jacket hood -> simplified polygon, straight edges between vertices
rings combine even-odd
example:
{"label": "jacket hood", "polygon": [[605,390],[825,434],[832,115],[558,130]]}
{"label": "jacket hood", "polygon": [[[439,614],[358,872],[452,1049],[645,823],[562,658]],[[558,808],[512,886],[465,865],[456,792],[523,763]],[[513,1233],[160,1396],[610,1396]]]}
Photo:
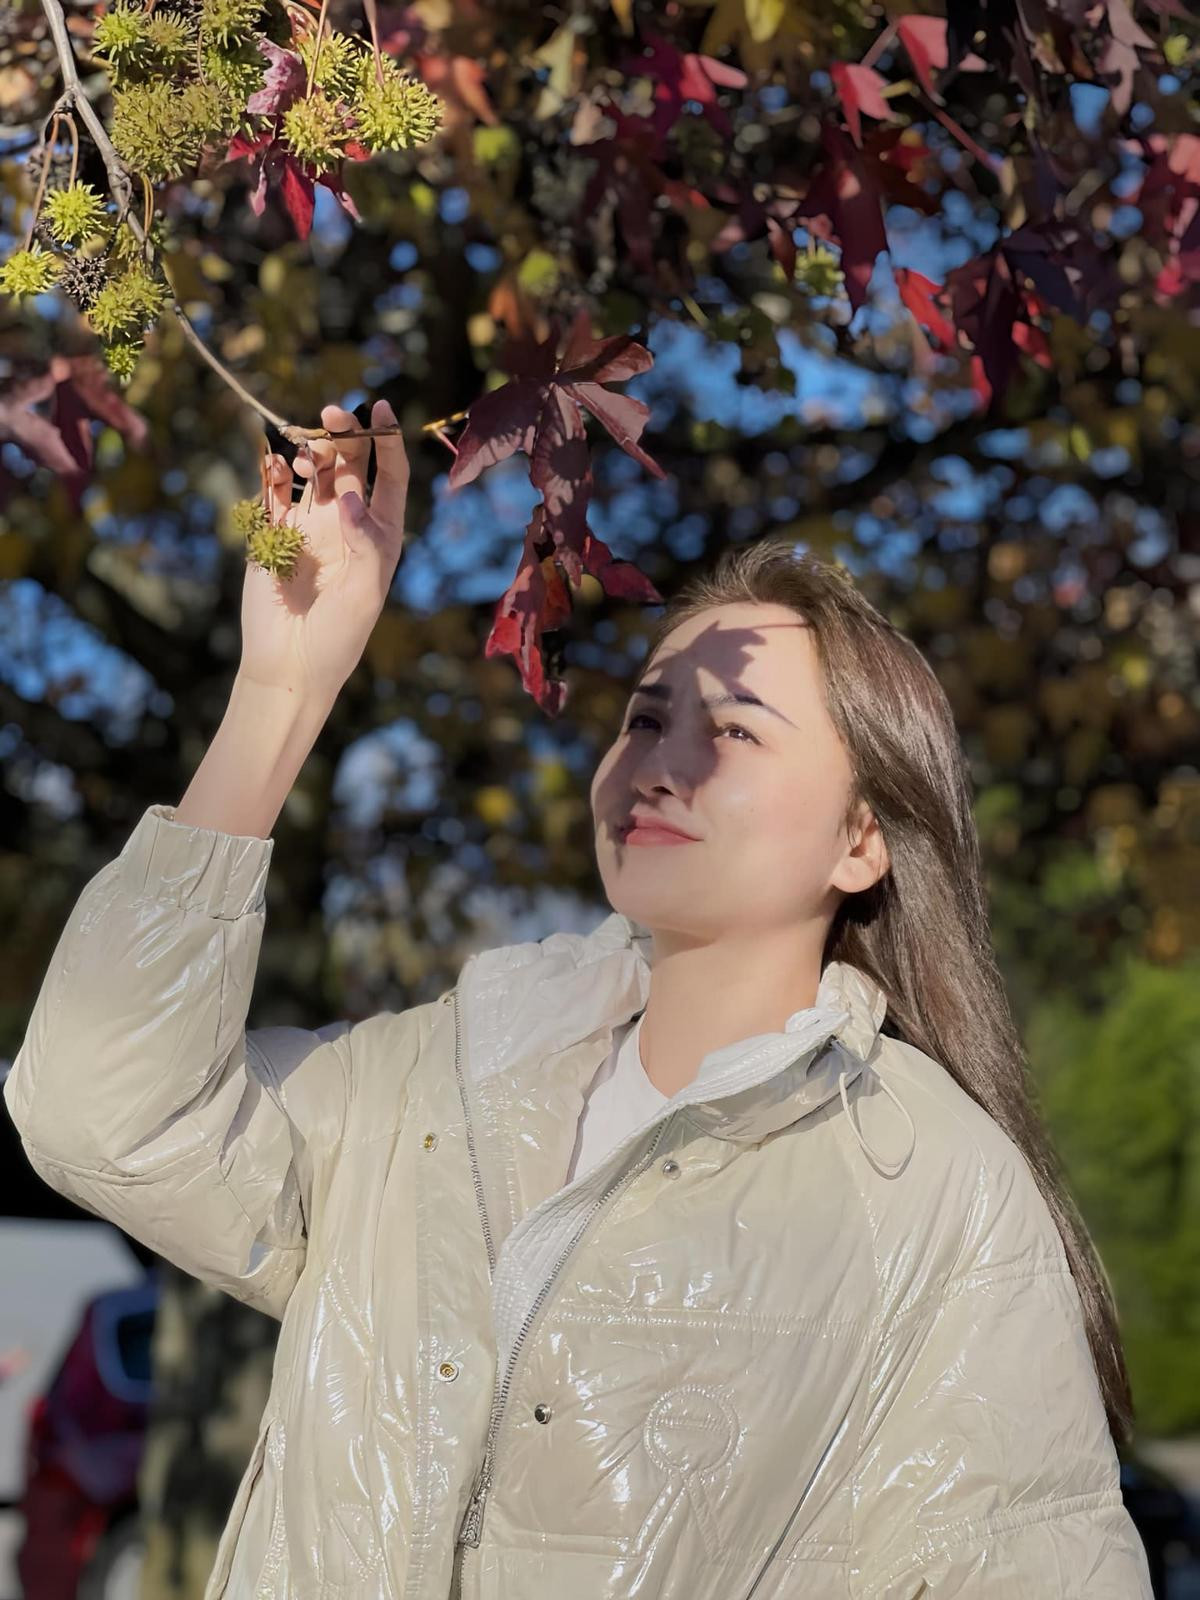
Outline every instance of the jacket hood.
{"label": "jacket hood", "polygon": [[[671,1108],[686,1107],[688,1117],[705,1132],[719,1138],[751,1143],[790,1125],[840,1096],[859,1148],[885,1170],[899,1170],[910,1154],[916,1133],[906,1109],[876,1070],[888,1000],[881,986],[857,966],[835,960],[824,968],[814,1004],[791,1013],[781,1031],[752,1035],[704,1055],[694,1080],[672,1097]],[[606,1049],[613,1031],[643,1010],[650,991],[652,936],[648,928],[615,911],[588,934],[555,933],[540,941],[499,947],[469,957],[457,985],[472,1045],[469,1073],[477,1081],[536,1060],[554,1071],[553,1057],[560,1056],[564,1070],[585,1061],[588,1077],[601,1056],[578,1048],[599,1033]],[[850,1111],[845,1088],[865,1073],[872,1073],[909,1122],[910,1144],[901,1161],[888,1164],[870,1147]],[[584,1087],[581,1076],[559,1086],[568,1096],[562,1112],[581,1106]]]}

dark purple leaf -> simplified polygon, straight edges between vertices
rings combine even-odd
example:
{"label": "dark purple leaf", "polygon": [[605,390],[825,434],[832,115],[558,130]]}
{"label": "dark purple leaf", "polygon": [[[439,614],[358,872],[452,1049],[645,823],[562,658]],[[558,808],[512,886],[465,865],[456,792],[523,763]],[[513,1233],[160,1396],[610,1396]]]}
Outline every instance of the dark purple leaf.
{"label": "dark purple leaf", "polygon": [[280,47],[261,35],[256,42],[261,53],[267,57],[268,65],[262,86],[246,100],[246,110],[253,115],[278,116],[287,111],[296,100],[305,94],[307,75],[305,64],[298,54]]}
{"label": "dark purple leaf", "polygon": [[529,455],[533,453],[536,426],[543,402],[543,388],[525,382],[515,381],[484,394],[470,405],[467,424],[459,439],[456,458],[449,474],[450,488],[457,488],[472,481],[484,470],[520,450]]}

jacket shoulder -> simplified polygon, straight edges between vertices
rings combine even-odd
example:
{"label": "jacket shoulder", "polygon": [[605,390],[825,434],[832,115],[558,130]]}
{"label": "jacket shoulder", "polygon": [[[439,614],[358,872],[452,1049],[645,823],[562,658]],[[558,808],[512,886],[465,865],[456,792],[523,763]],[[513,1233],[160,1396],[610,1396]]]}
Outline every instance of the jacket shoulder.
{"label": "jacket shoulder", "polygon": [[[877,1082],[883,1078],[911,1116],[914,1130],[911,1156],[899,1178],[872,1178],[878,1227],[893,1236],[883,1241],[882,1258],[908,1263],[902,1281],[892,1285],[901,1302],[943,1289],[949,1281],[1000,1272],[1029,1275],[1065,1270],[1067,1260],[1059,1231],[1025,1154],[1004,1127],[959,1083],[942,1063],[913,1046],[885,1035],[875,1059],[873,1079],[856,1108],[864,1129],[878,1129],[881,1143],[900,1138],[901,1115]],[[918,1256],[926,1258],[918,1272]]]}

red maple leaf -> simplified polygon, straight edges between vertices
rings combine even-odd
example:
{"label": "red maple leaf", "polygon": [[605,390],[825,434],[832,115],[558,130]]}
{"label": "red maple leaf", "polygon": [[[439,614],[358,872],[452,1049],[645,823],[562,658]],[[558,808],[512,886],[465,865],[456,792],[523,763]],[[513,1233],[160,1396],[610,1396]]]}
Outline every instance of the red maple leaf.
{"label": "red maple leaf", "polygon": [[[330,190],[354,221],[361,221],[361,216],[353,200],[343,186],[342,165],[321,173],[299,160],[278,137],[277,119],[275,125],[248,135],[240,133],[232,137],[224,158],[227,162],[243,158],[258,164],[258,181],[248,200],[255,216],[261,215],[265,207],[269,183],[275,180],[286,209],[299,238],[306,239],[310,233],[315,202],[315,184],[319,183]],[[371,152],[353,140],[344,145],[344,157],[354,161],[369,159]]]}
{"label": "red maple leaf", "polygon": [[1022,351],[1045,368],[1053,363],[1045,334],[1034,319],[1047,315],[1047,306],[1038,294],[1024,282],[1025,257],[1018,231],[989,251],[948,273],[945,292],[953,309],[955,327],[963,333],[972,347],[972,377],[981,405],[985,407],[1008,386]]}
{"label": "red maple leaf", "polygon": [[256,42],[260,53],[267,57],[268,64],[263,84],[246,102],[246,111],[252,115],[279,116],[288,110],[306,92],[307,68],[300,55],[277,45],[268,39],[261,37]]}
{"label": "red maple leaf", "polygon": [[[655,111],[653,125],[661,141],[683,114],[687,102],[694,102],[710,125],[724,137],[732,137],[733,129],[717,98],[718,88],[743,88],[748,81],[746,73],[709,56],[682,52],[661,35],[647,31],[644,36],[647,53],[629,58],[622,63],[621,70],[632,76],[648,76],[654,80]],[[661,147],[655,153],[661,157],[663,151]]]}
{"label": "red maple leaf", "polygon": [[581,552],[554,546],[547,532],[547,508],[538,505],[527,528],[518,573],[497,604],[484,653],[487,658],[507,654],[515,658],[524,688],[547,714],[557,716],[566,704],[568,685],[547,658],[544,633],[564,627],[573,612],[568,580],[577,586],[585,572],[597,578],[608,595],[640,603],[663,604],[663,597],[633,562],[614,559],[608,546],[585,527]]}
{"label": "red maple leaf", "polygon": [[615,122],[615,133],[610,137],[579,144],[576,150],[595,159],[597,164],[580,203],[580,218],[590,218],[612,197],[617,221],[632,264],[637,270],[650,276],[656,271],[653,249],[653,203],[666,181],[658,164],[662,155],[662,137],[650,118],[627,115],[615,106],[605,106],[605,114]]}
{"label": "red maple leaf", "polygon": [[907,141],[902,129],[880,129],[857,149],[837,126],[827,121],[821,133],[825,156],[793,214],[792,220],[804,220],[812,234],[840,246],[841,266],[851,304],[856,311],[867,299],[868,286],[878,253],[887,248],[883,209],[885,200],[931,213],[937,210],[937,200],[913,180],[922,171],[930,153],[925,146]]}
{"label": "red maple leaf", "polygon": [[856,145],[862,145],[861,118],[862,113],[881,120],[889,120],[892,115],[891,109],[882,92],[887,86],[885,79],[873,68],[859,64],[835,62],[829,70],[845,114],[847,125]]}
{"label": "red maple leaf", "polygon": [[522,560],[512,585],[500,601],[485,654],[508,653],[518,661],[524,686],[549,714],[557,714],[565,700],[565,686],[553,671],[547,671],[542,648],[542,632],[560,626],[572,610],[568,580],[577,586],[586,572],[595,575],[607,593],[657,604],[662,597],[632,563],[617,561],[586,525],[592,478],[583,415],[585,409],[599,421],[623,449],[660,478],[666,475],[638,443],[649,413],[644,402],[602,387],[648,370],[654,358],[628,334],[594,339],[588,312],[581,309],[564,337],[557,326],[545,340],[519,339],[507,344],[499,360],[511,381],[472,402],[448,480],[452,489],[473,481],[483,470],[521,450],[530,457],[530,480],[543,496],[528,526]]}
{"label": "red maple leaf", "polygon": [[515,578],[496,605],[493,623],[484,651],[486,659],[503,654],[512,655],[519,669],[523,687],[548,715],[557,715],[566,703],[567,687],[564,679],[547,674],[544,654],[543,633],[562,626],[571,614],[571,601],[564,581],[550,556],[542,554],[544,507],[537,506],[527,528],[521,558]]}
{"label": "red maple leaf", "polygon": [[896,22],[897,34],[909,57],[913,70],[926,93],[934,100],[939,100],[933,76],[934,69],[944,70],[948,62],[947,28],[946,19],[913,14],[900,17]]}
{"label": "red maple leaf", "polygon": [[615,394],[600,387],[602,383],[623,381],[650,368],[654,358],[628,334],[594,340],[587,311],[581,310],[571,325],[560,355],[556,354],[562,335],[556,327],[545,341],[511,341],[499,360],[513,380],[472,402],[449,479],[453,488],[472,481],[482,470],[521,449],[533,459],[539,450],[539,435],[546,430],[552,437],[574,435],[559,402],[566,398],[591,412],[613,435],[618,443],[658,477],[666,476],[638,443],[649,413],[647,405],[631,396]]}
{"label": "red maple leaf", "polygon": [[440,55],[429,52],[418,52],[413,59],[420,77],[429,89],[437,93],[447,106],[450,120],[470,123],[476,120],[494,126],[500,120],[488,94],[484,67],[472,58],[460,55]]}
{"label": "red maple leaf", "polygon": [[943,287],[913,269],[895,268],[894,276],[901,300],[921,328],[935,337],[944,348],[951,350],[955,347],[956,339],[954,327],[937,304],[937,296],[943,293]]}
{"label": "red maple leaf", "polygon": [[1173,298],[1200,280],[1200,136],[1182,133],[1173,135],[1151,134],[1126,146],[1148,164],[1138,192],[1129,199],[1140,208],[1143,219],[1143,236],[1153,241],[1168,259],[1156,279],[1155,289],[1161,298]]}
{"label": "red maple leaf", "polygon": [[[74,511],[80,511],[83,491],[90,479],[94,450],[94,421],[100,421],[118,430],[134,450],[143,450],[149,433],[146,419],[128,405],[113,386],[107,367],[97,357],[54,355],[45,371],[22,381],[0,395],[0,436],[14,441],[34,460],[50,469],[62,481]],[[33,408],[49,400],[48,417]]]}
{"label": "red maple leaf", "polygon": [[[943,71],[947,66],[949,57],[946,19],[937,17],[911,14],[896,19],[897,34],[909,57],[910,62],[921,86],[932,100],[940,103],[941,97],[937,90],[933,75],[934,71]],[[959,71],[986,71],[986,62],[974,52],[968,52],[956,63]]]}

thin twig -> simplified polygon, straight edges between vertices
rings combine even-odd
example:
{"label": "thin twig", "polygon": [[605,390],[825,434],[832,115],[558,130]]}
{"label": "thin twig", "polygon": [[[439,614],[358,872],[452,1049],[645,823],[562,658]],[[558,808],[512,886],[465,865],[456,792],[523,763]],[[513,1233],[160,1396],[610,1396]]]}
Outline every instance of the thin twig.
{"label": "thin twig", "polygon": [[306,97],[311,96],[319,61],[320,53],[324,38],[329,0],[321,0],[321,7],[316,26],[313,51],[308,70],[305,93]]}
{"label": "thin twig", "polygon": [[377,86],[383,86],[383,73],[381,52],[379,42],[376,0],[364,0],[364,6],[371,38],[375,79]]}
{"label": "thin twig", "polygon": [[917,97],[924,100],[935,117],[962,146],[971,155],[988,170],[997,174],[1003,166],[1003,160],[988,153],[951,117],[926,95],[922,94]]}
{"label": "thin twig", "polygon": [[40,174],[24,246],[24,250],[30,250],[52,159],[54,148],[58,135],[58,128],[61,117],[57,109],[52,114],[52,124],[43,148]]}
{"label": "thin twig", "polygon": [[[63,90],[50,115],[57,121],[59,117],[77,110],[103,159],[111,194],[118,207],[116,226],[124,220],[142,247],[143,258],[150,268],[158,267],[170,291],[170,307],[185,337],[218,377],[245,403],[292,444],[304,448],[314,439],[349,437],[379,437],[403,432],[399,424],[378,428],[332,430],[321,426],[307,427],[287,421],[250,393],[205,343],[182,306],[163,262],[157,259],[149,228],[144,226],[131,207],[134,199],[132,182],[99,117],[83,89],[59,0],[41,0],[62,73]],[[34,223],[44,187],[45,170],[34,207]]]}
{"label": "thin twig", "polygon": [[873,67],[876,61],[892,41],[898,31],[896,22],[888,24],[880,35],[875,40],[860,64],[865,67]]}

